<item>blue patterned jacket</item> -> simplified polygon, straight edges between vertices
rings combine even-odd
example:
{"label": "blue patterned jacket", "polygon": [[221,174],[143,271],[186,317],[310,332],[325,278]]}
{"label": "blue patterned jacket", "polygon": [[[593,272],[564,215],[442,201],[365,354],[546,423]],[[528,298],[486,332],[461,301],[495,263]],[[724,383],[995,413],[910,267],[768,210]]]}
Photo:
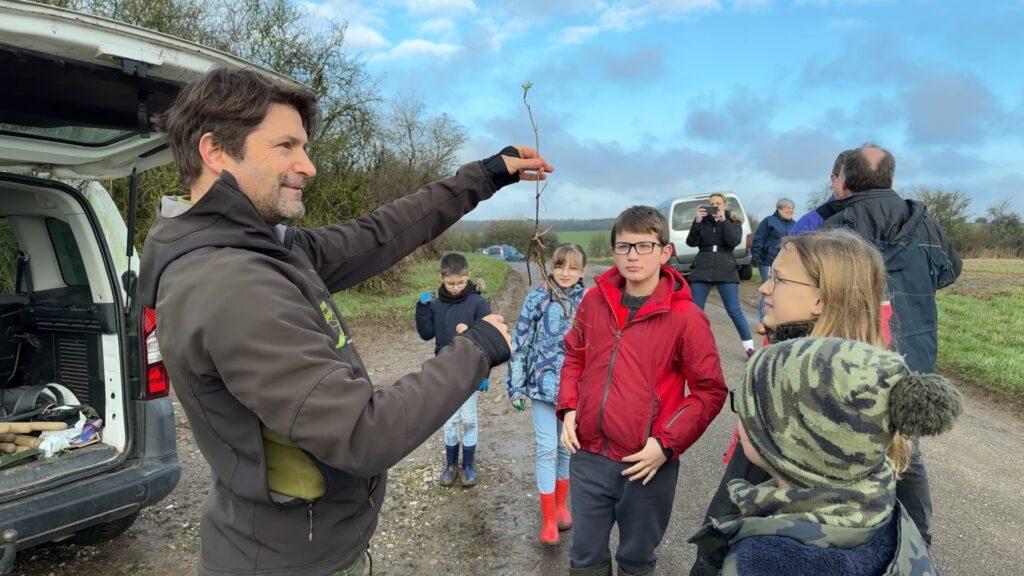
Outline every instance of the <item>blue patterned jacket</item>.
{"label": "blue patterned jacket", "polygon": [[557,400],[561,368],[565,358],[564,337],[572,325],[574,316],[582,300],[585,290],[582,279],[566,291],[566,302],[569,308],[568,315],[560,304],[553,300],[548,289],[542,285],[527,294],[513,337],[513,351],[509,366],[509,373],[506,381],[510,399],[529,398],[555,404]]}

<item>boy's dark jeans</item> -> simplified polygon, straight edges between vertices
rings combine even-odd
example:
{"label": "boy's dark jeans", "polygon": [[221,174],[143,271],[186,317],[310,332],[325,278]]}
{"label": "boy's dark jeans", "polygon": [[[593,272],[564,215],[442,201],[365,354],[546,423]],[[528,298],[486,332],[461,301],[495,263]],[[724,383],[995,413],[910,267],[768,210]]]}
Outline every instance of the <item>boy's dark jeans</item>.
{"label": "boy's dark jeans", "polygon": [[590,568],[610,561],[609,538],[613,525],[618,524],[620,537],[616,557],[620,569],[633,574],[642,573],[653,568],[657,560],[655,549],[661,542],[669,524],[679,469],[678,461],[668,462],[661,467],[649,484],[644,486],[641,480],[631,482],[620,473],[633,465],[614,461],[586,451],[577,451],[570,459],[570,492],[572,496],[573,531],[570,552],[570,568]]}

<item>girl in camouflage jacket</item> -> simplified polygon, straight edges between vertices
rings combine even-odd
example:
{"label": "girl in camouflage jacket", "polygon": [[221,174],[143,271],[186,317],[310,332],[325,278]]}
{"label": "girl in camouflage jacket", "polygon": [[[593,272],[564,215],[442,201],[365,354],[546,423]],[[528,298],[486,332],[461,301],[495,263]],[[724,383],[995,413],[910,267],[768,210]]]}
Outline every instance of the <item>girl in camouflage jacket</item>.
{"label": "girl in camouflage jacket", "polygon": [[931,576],[938,575],[921,536],[896,499],[896,475],[887,453],[896,432],[913,436],[932,436],[948,431],[962,411],[960,393],[941,375],[912,373],[901,355],[854,340],[809,337],[790,340],[760,350],[749,363],[731,405],[739,417],[741,444],[748,459],[772,477],[758,486],[737,478],[728,484],[730,499],[740,508],[739,516],[712,519],[691,541],[717,537],[729,542],[721,573],[725,576],[813,575],[858,576]]}

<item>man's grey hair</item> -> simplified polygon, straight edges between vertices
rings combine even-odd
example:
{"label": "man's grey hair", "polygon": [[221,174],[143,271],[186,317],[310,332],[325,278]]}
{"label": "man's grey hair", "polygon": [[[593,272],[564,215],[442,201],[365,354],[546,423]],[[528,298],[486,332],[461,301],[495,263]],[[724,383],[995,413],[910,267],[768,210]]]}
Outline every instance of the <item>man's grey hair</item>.
{"label": "man's grey hair", "polygon": [[788,198],[780,198],[776,204],[776,209],[781,210],[787,208],[795,208],[795,204],[794,201]]}
{"label": "man's grey hair", "polygon": [[[889,151],[873,142],[867,142],[845,158],[842,173],[844,177],[844,187],[852,193],[857,193],[877,189],[892,189],[895,170],[895,159]],[[864,154],[865,149],[877,149],[884,155],[873,170]]]}

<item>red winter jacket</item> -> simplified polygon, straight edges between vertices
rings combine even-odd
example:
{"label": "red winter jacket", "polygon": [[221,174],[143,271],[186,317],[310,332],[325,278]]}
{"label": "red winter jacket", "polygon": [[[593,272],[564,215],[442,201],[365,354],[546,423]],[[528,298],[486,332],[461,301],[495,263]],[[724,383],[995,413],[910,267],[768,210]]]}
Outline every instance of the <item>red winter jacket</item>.
{"label": "red winter jacket", "polygon": [[658,286],[632,320],[621,327],[619,316],[625,280],[614,267],[597,279],[597,288],[587,292],[576,314],[574,325],[565,338],[566,357],[561,372],[557,409],[560,419],[566,410],[576,410],[577,437],[582,449],[616,461],[640,451],[651,436],[672,451],[672,459],[676,459],[700,437],[723,406],[727,392],[714,338],[707,318],[692,301],[690,290],[680,273],[663,266]]}

